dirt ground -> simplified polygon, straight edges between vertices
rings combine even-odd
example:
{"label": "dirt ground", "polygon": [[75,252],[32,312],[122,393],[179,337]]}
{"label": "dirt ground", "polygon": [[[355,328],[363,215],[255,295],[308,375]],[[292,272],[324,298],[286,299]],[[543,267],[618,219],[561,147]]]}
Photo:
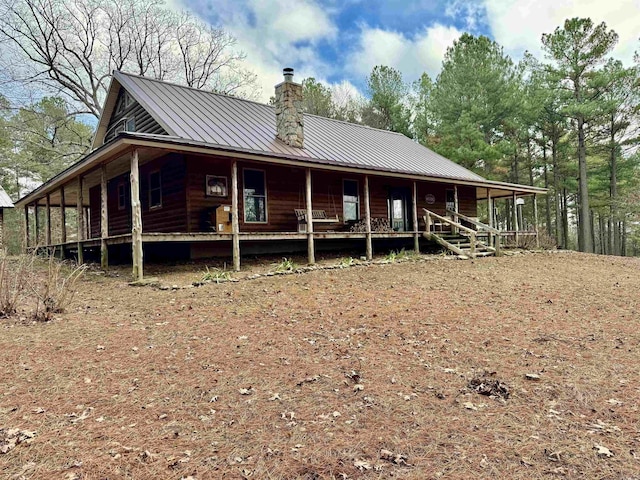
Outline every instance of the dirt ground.
{"label": "dirt ground", "polygon": [[[569,253],[540,253],[469,261],[443,259],[318,271],[173,290],[127,286],[125,268],[108,276],[88,271],[69,310],[48,323],[32,323],[18,319],[0,319],[0,453],[11,428],[28,433],[0,458],[0,477],[10,479],[296,479],[565,478],[640,479],[640,274],[640,260]],[[184,266],[171,273],[156,267],[163,284],[187,285],[201,274],[201,266]]]}

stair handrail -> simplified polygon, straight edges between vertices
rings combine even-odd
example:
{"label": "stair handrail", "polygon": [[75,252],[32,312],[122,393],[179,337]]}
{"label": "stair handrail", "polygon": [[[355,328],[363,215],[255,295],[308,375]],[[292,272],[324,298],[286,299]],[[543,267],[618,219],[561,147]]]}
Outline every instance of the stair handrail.
{"label": "stair handrail", "polygon": [[453,218],[459,217],[468,222],[474,225],[480,230],[477,231],[483,230],[488,233],[488,242],[491,247],[495,249],[496,255],[500,256],[500,238],[501,232],[500,230],[485,224],[481,222],[476,219],[454,211],[446,208],[446,212],[450,214],[456,216]]}
{"label": "stair handrail", "polygon": [[[473,229],[467,227],[446,217],[437,214],[424,208],[423,209],[427,217],[426,218],[431,216],[435,218],[469,234],[475,236],[477,233],[477,231]],[[427,225],[427,230],[426,228],[427,233],[430,233],[430,221],[428,222],[424,221]]]}
{"label": "stair handrail", "polygon": [[494,234],[499,234],[500,230],[485,224],[476,219],[472,217],[467,216],[459,212],[456,212],[446,208],[446,212],[450,214],[461,218],[469,223],[470,223],[481,229]]}

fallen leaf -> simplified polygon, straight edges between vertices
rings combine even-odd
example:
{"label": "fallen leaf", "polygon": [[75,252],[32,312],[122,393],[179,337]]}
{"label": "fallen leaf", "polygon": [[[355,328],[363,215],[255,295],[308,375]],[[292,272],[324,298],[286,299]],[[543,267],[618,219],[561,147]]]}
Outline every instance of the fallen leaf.
{"label": "fallen leaf", "polygon": [[354,467],[355,467],[362,471],[363,470],[371,470],[372,467],[371,467],[370,463],[364,460],[360,459],[354,461]]}
{"label": "fallen leaf", "polygon": [[596,451],[597,455],[601,457],[605,457],[609,458],[614,456],[614,455],[607,447],[600,445],[595,445],[594,448]]}

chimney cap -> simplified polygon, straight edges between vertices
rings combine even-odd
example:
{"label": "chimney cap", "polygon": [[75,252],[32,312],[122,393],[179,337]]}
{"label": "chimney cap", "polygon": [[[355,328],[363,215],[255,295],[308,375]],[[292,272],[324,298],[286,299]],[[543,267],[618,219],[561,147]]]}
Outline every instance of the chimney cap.
{"label": "chimney cap", "polygon": [[283,73],[285,81],[288,82],[292,81],[293,78],[294,70],[293,68],[288,67],[283,69]]}

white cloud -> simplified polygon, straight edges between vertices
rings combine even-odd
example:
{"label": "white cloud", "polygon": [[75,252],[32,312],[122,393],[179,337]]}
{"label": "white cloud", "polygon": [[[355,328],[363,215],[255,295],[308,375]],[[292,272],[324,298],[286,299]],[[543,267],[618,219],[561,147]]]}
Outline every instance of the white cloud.
{"label": "white cloud", "polygon": [[395,68],[401,72],[407,81],[412,81],[418,78],[425,71],[432,77],[438,74],[446,49],[463,33],[454,27],[436,24],[413,36],[406,36],[399,32],[364,26],[361,30],[360,38],[356,49],[349,54],[347,67],[354,73],[363,77],[368,76],[374,66],[383,64]]}
{"label": "white cloud", "polygon": [[237,47],[246,53],[245,67],[257,74],[258,87],[262,90],[253,95],[260,101],[267,101],[273,94],[274,86],[282,81],[282,67],[295,67],[295,77],[299,80],[308,76],[326,77],[332,68],[324,63],[319,57],[317,44],[322,41],[334,41],[338,33],[337,29],[331,18],[331,11],[321,6],[317,0],[200,0],[188,2],[187,7],[206,21],[211,21],[210,12],[221,25],[237,39]]}
{"label": "white cloud", "polygon": [[563,24],[565,19],[575,17],[589,17],[597,24],[604,21],[609,29],[615,30],[620,37],[618,45],[613,52],[614,56],[629,64],[633,57],[633,53],[639,46],[638,39],[639,35],[638,20],[640,12],[640,0],[485,0],[487,12],[486,17],[495,40],[502,45],[508,53],[518,60],[526,49],[542,60],[541,39],[542,33],[550,33]]}

